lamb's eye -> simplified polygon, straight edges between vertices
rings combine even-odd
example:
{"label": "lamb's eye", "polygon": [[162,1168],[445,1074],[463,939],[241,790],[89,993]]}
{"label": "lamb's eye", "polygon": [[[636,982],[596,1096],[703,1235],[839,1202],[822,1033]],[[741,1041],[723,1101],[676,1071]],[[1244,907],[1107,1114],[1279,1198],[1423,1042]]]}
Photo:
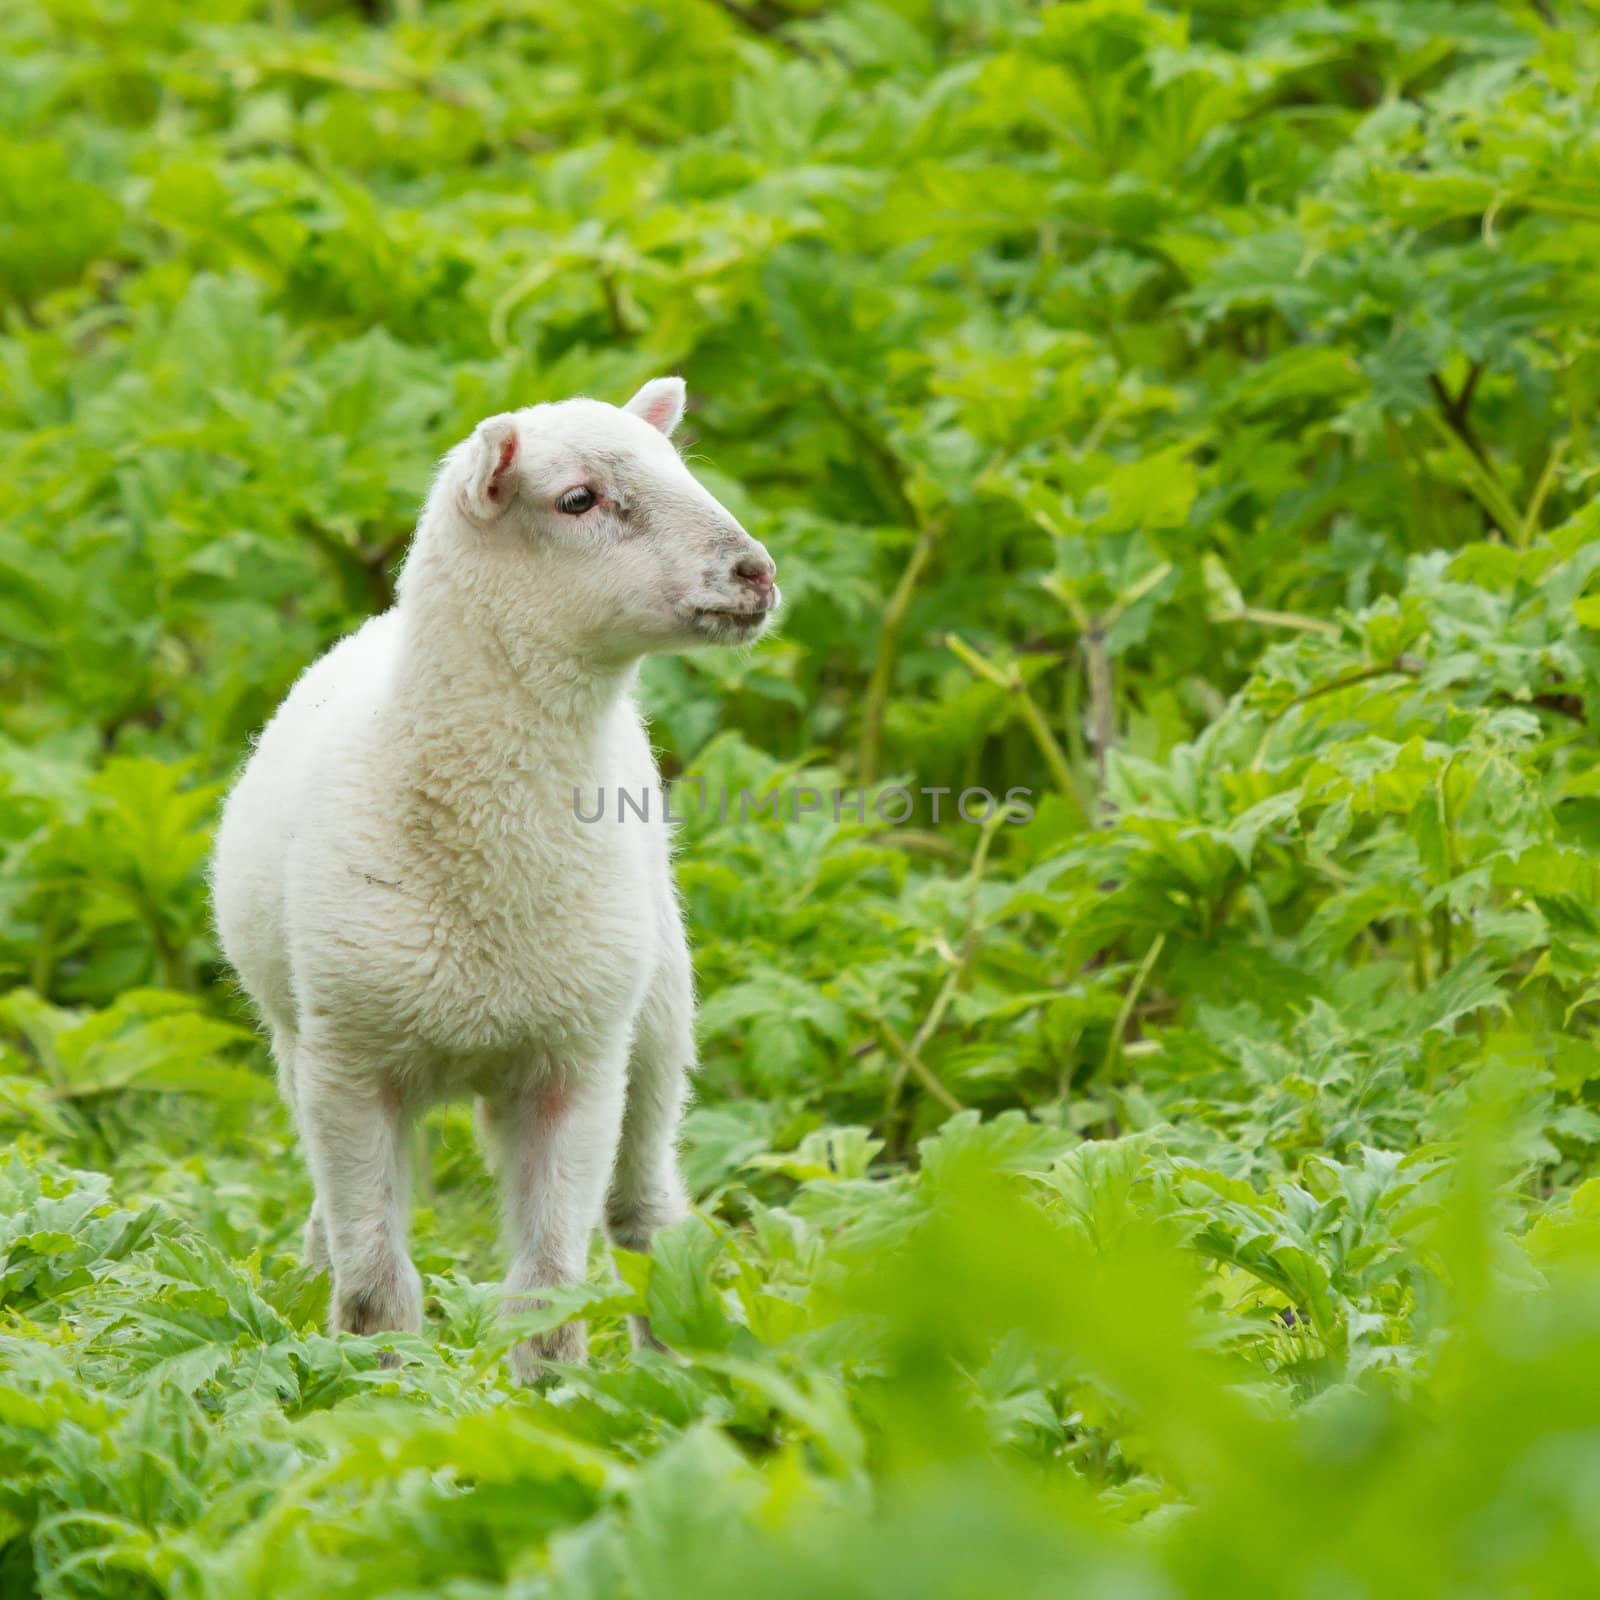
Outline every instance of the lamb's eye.
{"label": "lamb's eye", "polygon": [[577,486],[563,493],[556,502],[558,509],[569,515],[580,515],[594,506],[598,498],[594,490],[587,486]]}

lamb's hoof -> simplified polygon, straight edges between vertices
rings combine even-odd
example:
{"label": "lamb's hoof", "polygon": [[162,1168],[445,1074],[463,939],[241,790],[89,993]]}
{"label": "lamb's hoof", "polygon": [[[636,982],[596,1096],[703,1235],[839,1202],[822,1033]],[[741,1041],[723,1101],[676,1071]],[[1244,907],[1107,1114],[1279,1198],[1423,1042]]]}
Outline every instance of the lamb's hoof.
{"label": "lamb's hoof", "polygon": [[[419,1333],[422,1325],[422,1288],[419,1274],[409,1261],[402,1261],[379,1281],[356,1285],[335,1282],[331,1299],[333,1331],[360,1335],[370,1335],[388,1332]],[[399,1365],[400,1357],[386,1351],[384,1365]]]}
{"label": "lamb's hoof", "polygon": [[533,1336],[512,1347],[511,1358],[513,1376],[520,1385],[533,1385],[546,1370],[549,1363],[574,1364],[584,1361],[587,1351],[586,1326],[580,1321],[572,1321],[545,1333]]}

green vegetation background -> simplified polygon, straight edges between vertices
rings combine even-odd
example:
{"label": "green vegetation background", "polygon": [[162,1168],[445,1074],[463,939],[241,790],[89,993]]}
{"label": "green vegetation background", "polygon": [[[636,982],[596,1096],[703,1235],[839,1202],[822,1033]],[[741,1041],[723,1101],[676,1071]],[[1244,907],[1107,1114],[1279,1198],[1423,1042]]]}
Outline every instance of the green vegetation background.
{"label": "green vegetation background", "polygon": [[[483,0],[385,5],[14,0],[0,14],[0,1123],[0,1590],[4,1596],[658,1596],[1535,1597],[1600,1593],[1600,1061],[1593,1039],[1600,946],[1600,526],[1600,29],[1592,6],[1375,0],[1305,6],[983,0]],[[789,604],[781,637],[758,650],[652,663],[646,697],[669,767],[727,787],[876,782],[1036,791],[1028,826],[837,819],[689,821],[680,858],[704,1001],[700,1098],[685,1135],[698,1212],[647,1262],[606,1252],[548,1316],[590,1310],[597,1357],[530,1394],[509,1388],[489,1195],[462,1110],[431,1119],[415,1240],[430,1303],[421,1339],[331,1340],[297,1249],[308,1189],[258,1043],[216,959],[202,874],[220,786],[295,673],[331,639],[383,604],[434,459],[486,412],[583,391],[615,399],[666,370],[688,375],[696,468],[776,554]],[[623,1319],[645,1304],[678,1356],[631,1359]]]}

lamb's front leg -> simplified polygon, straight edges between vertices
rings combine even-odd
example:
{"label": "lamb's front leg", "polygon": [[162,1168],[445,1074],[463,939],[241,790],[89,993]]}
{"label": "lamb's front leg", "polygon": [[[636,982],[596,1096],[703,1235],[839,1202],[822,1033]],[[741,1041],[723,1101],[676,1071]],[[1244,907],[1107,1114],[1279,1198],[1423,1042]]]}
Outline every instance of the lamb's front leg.
{"label": "lamb's front leg", "polygon": [[[585,1066],[539,1073],[487,1107],[503,1194],[511,1262],[506,1283],[509,1310],[532,1309],[542,1302],[528,1292],[556,1284],[581,1282],[586,1275],[589,1243],[599,1223],[616,1153],[624,1098],[625,1067],[620,1050],[615,1058]],[[543,1361],[582,1361],[587,1347],[584,1323],[575,1321],[524,1342],[513,1351],[513,1369],[520,1382],[533,1381]]]}
{"label": "lamb's front leg", "polygon": [[331,1322],[334,1330],[361,1334],[421,1330],[421,1281],[407,1254],[410,1192],[408,1118],[404,1102],[393,1079],[383,1069],[302,1045],[296,1061],[298,1117],[316,1192],[312,1226],[325,1244],[332,1270]]}
{"label": "lamb's front leg", "polygon": [[[693,988],[687,945],[671,901],[670,941],[638,1019],[629,1062],[626,1109],[617,1160],[606,1205],[608,1230],[614,1243],[632,1251],[648,1252],[655,1233],[688,1215],[689,1203],[678,1165],[677,1134],[694,1059]],[[662,1349],[644,1316],[631,1319],[636,1344]]]}

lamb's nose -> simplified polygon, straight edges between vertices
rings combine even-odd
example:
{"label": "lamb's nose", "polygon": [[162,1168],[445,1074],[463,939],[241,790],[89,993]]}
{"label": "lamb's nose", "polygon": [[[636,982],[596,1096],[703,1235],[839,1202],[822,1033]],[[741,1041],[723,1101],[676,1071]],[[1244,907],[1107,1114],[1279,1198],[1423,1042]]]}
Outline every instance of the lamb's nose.
{"label": "lamb's nose", "polygon": [[734,565],[733,572],[738,578],[764,595],[770,592],[774,586],[775,565],[771,558],[764,554],[743,557]]}

